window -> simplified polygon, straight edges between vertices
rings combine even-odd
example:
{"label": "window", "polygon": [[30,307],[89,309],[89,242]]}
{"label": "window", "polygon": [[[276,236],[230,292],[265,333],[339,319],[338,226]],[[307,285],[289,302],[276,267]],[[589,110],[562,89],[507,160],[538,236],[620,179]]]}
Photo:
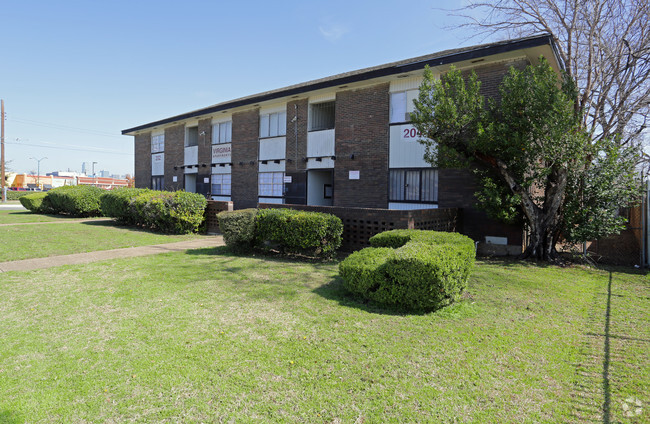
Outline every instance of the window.
{"label": "window", "polygon": [[390,93],[390,123],[402,123],[411,121],[410,114],[414,109],[413,101],[419,96],[419,90],[409,90],[409,91]]}
{"label": "window", "polygon": [[152,180],[151,186],[152,190],[164,190],[164,177],[162,176],[153,176],[151,182]]}
{"label": "window", "polygon": [[335,100],[330,102],[314,104],[310,104],[309,129],[311,131],[315,131],[331,129],[335,128]]}
{"label": "window", "polygon": [[260,120],[260,138],[270,137],[285,136],[286,134],[286,112],[276,112],[278,113],[273,113],[261,115]]}
{"label": "window", "polygon": [[433,203],[438,202],[438,171],[435,169],[399,169],[390,171],[389,201],[395,201]]}
{"label": "window", "polygon": [[227,122],[217,123],[212,125],[212,144],[218,144],[231,143],[232,139],[232,120]]}
{"label": "window", "polygon": [[188,127],[186,130],[185,147],[197,146],[198,144],[198,127]]}
{"label": "window", "polygon": [[156,153],[163,152],[164,150],[164,134],[156,134],[158,135],[153,135],[151,141],[151,153]]}
{"label": "window", "polygon": [[211,189],[212,195],[216,195],[231,196],[231,174],[213,174],[212,176]]}
{"label": "window", "polygon": [[284,178],[284,172],[268,172],[266,173],[259,173],[259,196],[266,197],[282,197],[284,184],[283,182]]}

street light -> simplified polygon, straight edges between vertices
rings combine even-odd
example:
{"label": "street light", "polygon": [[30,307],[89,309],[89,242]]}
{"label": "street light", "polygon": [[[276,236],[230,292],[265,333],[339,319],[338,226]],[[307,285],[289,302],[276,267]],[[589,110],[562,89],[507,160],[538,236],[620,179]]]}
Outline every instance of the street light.
{"label": "street light", "polygon": [[37,167],[38,168],[37,173],[37,184],[39,189],[41,188],[40,185],[40,162],[45,159],[49,159],[46,157],[42,157],[44,158],[39,159],[32,157],[29,158],[35,160],[36,160],[38,164]]}
{"label": "street light", "polygon": [[99,163],[97,162],[92,162],[92,174],[94,178],[95,176],[95,164]]}

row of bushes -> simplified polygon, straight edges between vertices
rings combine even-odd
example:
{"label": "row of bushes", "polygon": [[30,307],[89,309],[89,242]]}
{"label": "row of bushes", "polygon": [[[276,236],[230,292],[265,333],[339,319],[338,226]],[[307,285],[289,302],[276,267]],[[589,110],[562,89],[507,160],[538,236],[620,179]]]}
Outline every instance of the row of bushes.
{"label": "row of bushes", "polygon": [[136,225],[162,232],[181,234],[197,231],[204,218],[204,213],[207,202],[203,196],[195,193],[155,191],[147,189],[123,188],[110,191],[106,191],[93,186],[80,185],[56,188],[46,193],[40,192],[21,197],[20,202],[26,208],[36,213],[59,214],[77,217],[104,216],[114,218],[118,223],[126,225]]}
{"label": "row of bushes", "polygon": [[249,252],[255,250],[264,252],[275,251],[286,254],[300,255],[323,258],[331,258],[340,246],[343,227],[341,220],[334,215],[322,213],[301,211],[289,209],[247,209],[243,210],[222,212],[218,214],[219,224],[225,242],[231,249],[242,252]]}
{"label": "row of bushes", "polygon": [[34,192],[26,191],[21,191],[7,190],[6,195],[6,200],[8,201],[19,200],[19,198],[29,194],[32,194]]}
{"label": "row of bushes", "polygon": [[340,263],[339,270],[345,286],[349,291],[359,294],[368,299],[413,310],[429,311],[438,309],[456,301],[465,288],[475,260],[475,251],[474,242],[468,237],[455,233],[415,230],[393,230],[378,234],[370,239],[371,247],[353,253]]}

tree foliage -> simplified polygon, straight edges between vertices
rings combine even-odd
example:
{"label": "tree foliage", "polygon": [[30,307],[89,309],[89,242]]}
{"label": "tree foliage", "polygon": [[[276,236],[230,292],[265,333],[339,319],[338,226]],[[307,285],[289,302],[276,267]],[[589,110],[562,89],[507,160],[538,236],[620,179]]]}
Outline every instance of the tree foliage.
{"label": "tree foliage", "polygon": [[[512,67],[500,86],[500,100],[485,100],[480,94],[480,82],[474,72],[465,79],[460,71],[453,69],[438,80],[427,67],[412,117],[414,125],[426,138],[420,141],[426,146],[425,160],[436,166],[455,166],[459,163],[473,161],[482,172],[481,187],[477,197],[481,206],[493,217],[511,222],[522,218],[528,225],[530,236],[525,255],[547,260],[555,258],[555,245],[563,230],[575,241],[615,232],[620,226],[620,220],[612,218],[616,206],[634,197],[636,185],[633,172],[635,150],[607,139],[591,144],[588,131],[583,126],[582,115],[574,106],[578,92],[572,78],[565,73],[561,79],[542,57],[539,64],[518,70]],[[592,223],[587,232],[585,223]]]}

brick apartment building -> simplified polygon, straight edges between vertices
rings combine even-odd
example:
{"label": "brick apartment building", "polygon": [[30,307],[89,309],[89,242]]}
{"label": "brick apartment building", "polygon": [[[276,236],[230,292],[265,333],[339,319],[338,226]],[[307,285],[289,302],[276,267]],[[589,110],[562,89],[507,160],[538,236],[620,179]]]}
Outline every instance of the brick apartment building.
{"label": "brick apartment building", "polygon": [[476,187],[471,173],[467,170],[433,168],[423,160],[424,148],[417,142],[418,134],[409,121],[425,65],[429,65],[434,73],[444,73],[452,64],[462,70],[475,70],[482,82],[483,95],[496,96],[498,86],[510,66],[523,67],[543,56],[558,70],[560,66],[551,36],[540,35],[442,52],[350,72],[237,99],[124,130],[123,134],[135,137],[135,179],[137,187],[197,192],[217,200],[232,200],[236,209],[255,207],[258,203],[272,203],[392,209],[463,208],[464,232],[478,240],[489,238],[493,243],[521,246],[522,229],[493,222],[473,207]]}

